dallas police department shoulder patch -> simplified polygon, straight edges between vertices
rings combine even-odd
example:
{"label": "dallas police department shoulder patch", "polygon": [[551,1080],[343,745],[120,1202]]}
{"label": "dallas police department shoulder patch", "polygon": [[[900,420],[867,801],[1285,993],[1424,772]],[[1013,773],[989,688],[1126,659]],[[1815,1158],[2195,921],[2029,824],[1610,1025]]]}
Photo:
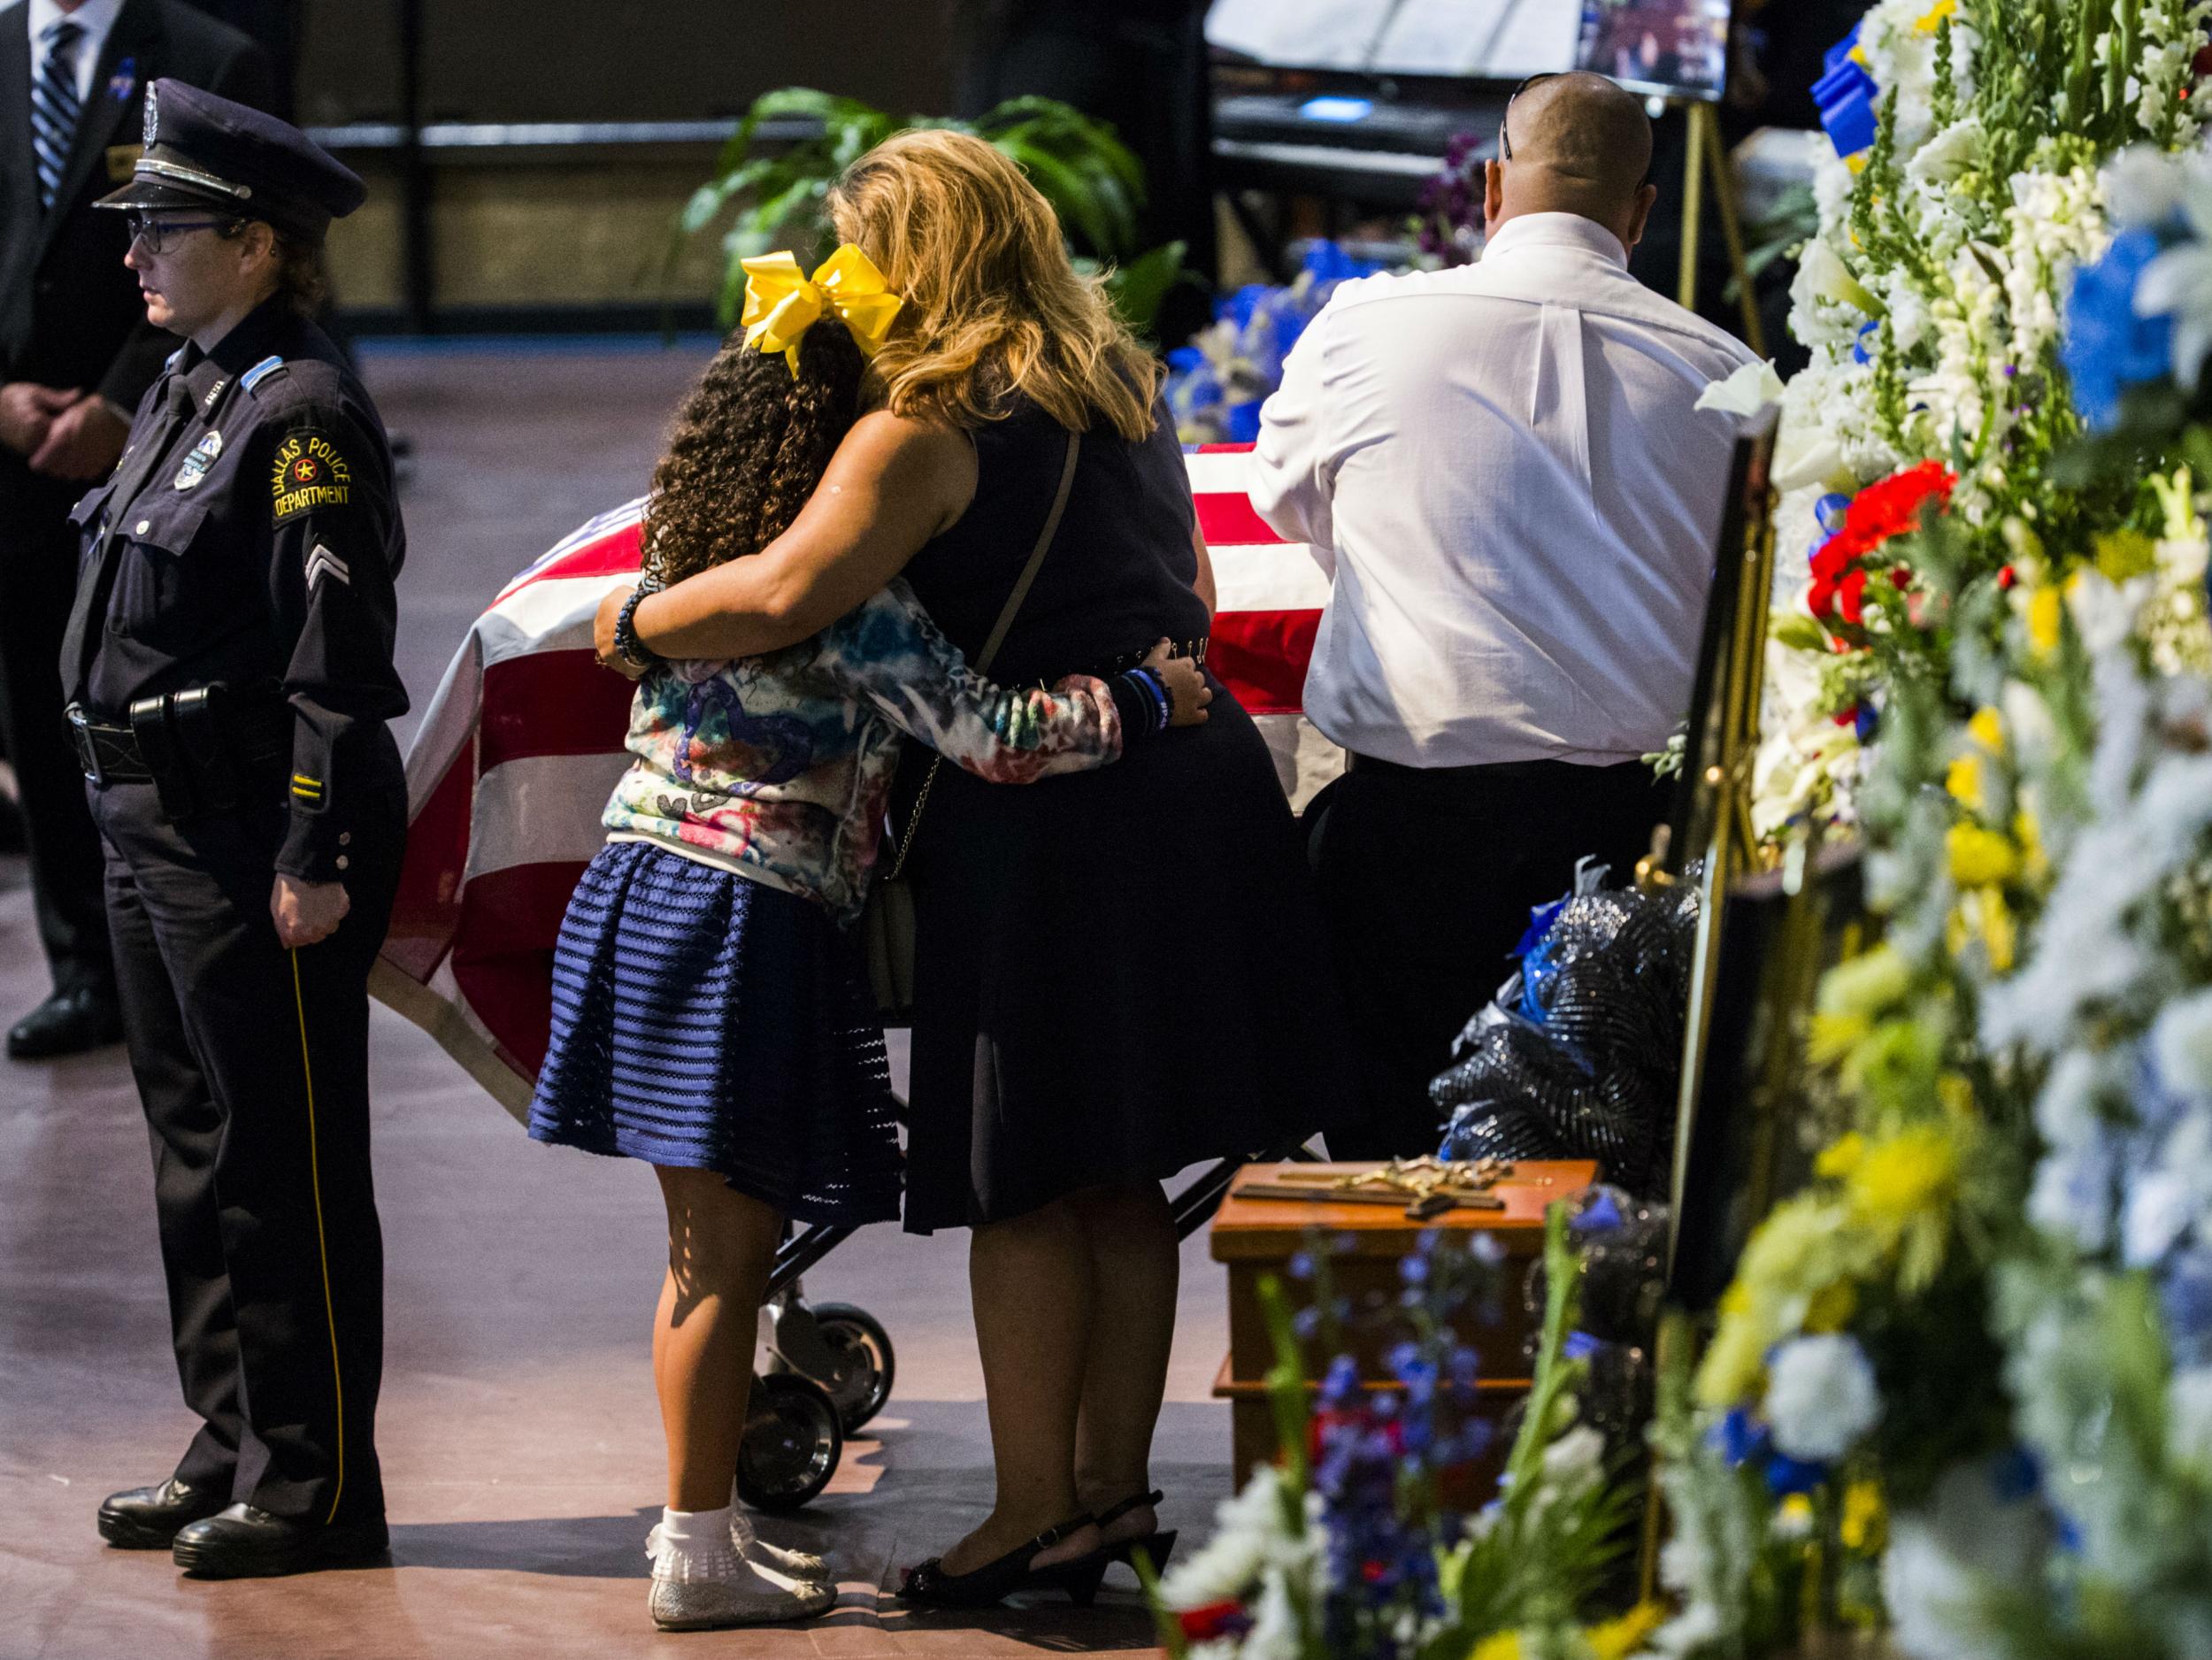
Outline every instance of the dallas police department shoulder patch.
{"label": "dallas police department shoulder patch", "polygon": [[311,511],[345,509],[349,506],[353,482],[349,463],[327,434],[310,428],[288,433],[277,446],[272,478],[273,524],[280,526]]}
{"label": "dallas police department shoulder patch", "polygon": [[189,490],[199,485],[221,453],[223,438],[219,431],[210,431],[185,458],[173,481],[173,488],[180,492]]}

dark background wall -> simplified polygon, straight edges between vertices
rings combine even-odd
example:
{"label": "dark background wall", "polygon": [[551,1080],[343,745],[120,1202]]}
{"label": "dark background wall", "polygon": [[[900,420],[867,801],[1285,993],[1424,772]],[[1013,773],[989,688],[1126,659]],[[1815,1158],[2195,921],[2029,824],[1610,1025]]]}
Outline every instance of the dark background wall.
{"label": "dark background wall", "polygon": [[[793,83],[839,90],[902,111],[944,110],[950,100],[949,7],[943,0],[889,0],[867,13],[834,6],[734,0],[424,0],[426,114],[429,120],[503,121],[701,119],[738,115],[758,92]],[[397,6],[393,0],[296,0],[303,15],[298,110],[305,123],[320,126],[396,119],[400,111]]]}

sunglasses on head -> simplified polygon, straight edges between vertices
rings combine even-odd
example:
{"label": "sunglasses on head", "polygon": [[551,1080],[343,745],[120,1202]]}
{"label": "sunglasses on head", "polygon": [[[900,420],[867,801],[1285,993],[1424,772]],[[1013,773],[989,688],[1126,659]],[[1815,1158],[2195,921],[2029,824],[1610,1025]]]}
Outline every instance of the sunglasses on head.
{"label": "sunglasses on head", "polygon": [[[1525,77],[1517,83],[1509,94],[1501,119],[1499,154],[1503,161],[1509,162],[1514,158],[1509,130],[1510,113],[1515,102],[1522,94],[1540,82],[1555,78],[1567,72],[1538,72]],[[1642,184],[1647,187],[1651,182],[1651,166],[1647,165]]]}

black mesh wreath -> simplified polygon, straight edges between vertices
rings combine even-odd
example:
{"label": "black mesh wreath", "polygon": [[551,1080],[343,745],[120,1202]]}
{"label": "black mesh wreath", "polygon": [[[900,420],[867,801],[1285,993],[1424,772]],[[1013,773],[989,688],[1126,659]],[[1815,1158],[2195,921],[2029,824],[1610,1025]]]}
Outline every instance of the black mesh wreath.
{"label": "black mesh wreath", "polygon": [[1663,1197],[1667,1184],[1689,973],[1698,911],[1694,875],[1654,895],[1632,889],[1603,890],[1569,897],[1524,958],[1521,972],[1464,1028],[1454,1049],[1454,1064],[1430,1085],[1432,1099],[1448,1121],[1441,1151],[1453,1159],[1595,1157],[1606,1180],[1640,1197]]}

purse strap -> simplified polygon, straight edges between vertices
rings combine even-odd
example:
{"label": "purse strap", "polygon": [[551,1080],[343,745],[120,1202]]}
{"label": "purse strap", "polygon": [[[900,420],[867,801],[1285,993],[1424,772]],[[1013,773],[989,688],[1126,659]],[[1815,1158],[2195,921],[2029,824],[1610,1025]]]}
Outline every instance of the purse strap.
{"label": "purse strap", "polygon": [[[1068,433],[1064,458],[1056,494],[1038,539],[973,666],[979,675],[987,675],[1056,537],[1071,491],[1079,453],[1080,434],[1072,430]],[[922,812],[942,762],[941,753],[933,756],[886,880],[897,880],[901,877],[911,849]]]}

